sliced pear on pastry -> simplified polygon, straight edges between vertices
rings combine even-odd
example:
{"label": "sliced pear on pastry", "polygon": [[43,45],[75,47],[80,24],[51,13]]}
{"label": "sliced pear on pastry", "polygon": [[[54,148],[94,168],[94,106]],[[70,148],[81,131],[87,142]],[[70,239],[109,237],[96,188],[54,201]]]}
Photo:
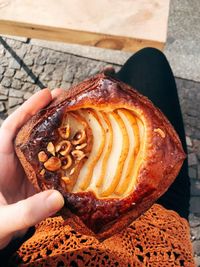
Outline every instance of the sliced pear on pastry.
{"label": "sliced pear on pastry", "polygon": [[79,231],[89,230],[90,234],[94,234],[100,239],[104,239],[121,230],[149,208],[167,189],[174,180],[178,173],[185,157],[181,143],[174,129],[165,117],[149,100],[127,85],[103,74],[99,74],[79,84],[67,91],[49,106],[31,118],[20,130],[15,141],[16,152],[28,178],[38,190],[55,189],[59,190],[65,198],[65,205],[64,212],[74,220],[73,228],[77,225]]}

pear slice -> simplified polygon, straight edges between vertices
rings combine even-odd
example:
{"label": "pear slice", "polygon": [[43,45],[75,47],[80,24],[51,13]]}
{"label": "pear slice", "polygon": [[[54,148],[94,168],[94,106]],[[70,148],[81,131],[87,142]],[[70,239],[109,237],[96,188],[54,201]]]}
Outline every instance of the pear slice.
{"label": "pear slice", "polygon": [[137,121],[136,117],[134,113],[125,109],[121,109],[117,111],[119,112],[118,113],[125,123],[129,138],[130,146],[128,155],[124,165],[124,168],[122,174],[121,180],[118,186],[115,191],[115,194],[119,195],[123,195],[129,187],[131,179],[133,179],[133,173],[136,167],[135,165],[135,161],[139,150],[140,144],[139,127],[138,129]]}
{"label": "pear slice", "polygon": [[[124,163],[127,157],[129,150],[129,139],[125,124],[124,123],[120,116],[115,112],[112,112],[108,114],[112,125],[114,135],[113,142],[113,147],[116,149],[112,149],[116,151],[117,152],[113,152],[119,155],[118,159],[114,161],[112,165],[110,164],[109,168],[107,168],[107,175],[106,179],[108,179],[109,185],[105,187],[104,188],[100,194],[101,197],[108,197],[113,194],[120,181],[122,172],[123,170]],[[121,140],[121,146],[118,145],[119,137]],[[114,175],[111,179],[111,176],[114,171]]]}
{"label": "pear slice", "polygon": [[96,185],[98,188],[102,187],[105,179],[107,163],[112,149],[113,143],[113,131],[112,126],[107,114],[103,112],[101,112],[102,120],[103,118],[102,122],[105,126],[106,132],[106,137],[105,148],[99,161],[99,163],[97,167],[101,168],[100,176],[97,179]]}
{"label": "pear slice", "polygon": [[142,161],[143,161],[145,157],[144,155],[145,143],[143,140],[145,140],[145,134],[146,134],[144,126],[141,120],[137,118],[137,122],[139,133],[139,149],[135,159],[134,166],[133,170],[132,168],[132,173],[130,174],[131,178],[129,184],[129,185],[126,192],[125,193],[126,195],[133,191],[137,182],[138,173],[140,169],[142,166]]}
{"label": "pear slice", "polygon": [[92,130],[93,140],[93,146],[89,156],[87,160],[81,169],[78,177],[76,186],[74,188],[73,192],[80,190],[85,191],[89,186],[91,182],[94,168],[102,153],[105,146],[105,131],[101,122],[97,114],[94,110],[90,109],[86,109],[88,110],[82,110],[80,113],[87,121],[89,125]]}

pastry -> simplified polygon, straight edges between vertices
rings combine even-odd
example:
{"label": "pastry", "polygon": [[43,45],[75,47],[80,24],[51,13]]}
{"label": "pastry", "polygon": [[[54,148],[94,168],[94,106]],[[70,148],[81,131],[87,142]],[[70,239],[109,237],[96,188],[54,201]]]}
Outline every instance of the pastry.
{"label": "pastry", "polygon": [[71,224],[81,232],[89,233],[100,239],[104,239],[118,232],[128,225],[151,206],[168,188],[177,175],[182,165],[185,155],[180,141],[174,129],[164,115],[145,97],[126,84],[102,73],[86,80],[70,89],[44,109],[30,119],[19,132],[15,141],[16,152],[28,178],[38,190],[55,189],[59,190],[65,198],[65,207],[62,215],[67,217],[66,222]]}

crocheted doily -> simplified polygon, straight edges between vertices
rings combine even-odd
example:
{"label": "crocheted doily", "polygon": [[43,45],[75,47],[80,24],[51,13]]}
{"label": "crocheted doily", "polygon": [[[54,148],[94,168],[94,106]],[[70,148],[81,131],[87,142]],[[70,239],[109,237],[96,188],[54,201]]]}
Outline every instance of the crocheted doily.
{"label": "crocheted doily", "polygon": [[17,266],[49,266],[53,267],[70,266],[74,267],[91,266],[127,266],[147,266],[160,267],[184,266],[191,267],[195,266],[194,264],[188,224],[186,220],[179,217],[175,212],[167,210],[155,203],[148,211],[135,221],[127,228],[122,232],[100,243],[96,238],[90,236],[82,235],[77,232],[68,225],[63,225],[63,221],[62,217],[55,217],[46,219],[36,226],[36,231],[34,235],[24,243],[13,257],[12,262]]}

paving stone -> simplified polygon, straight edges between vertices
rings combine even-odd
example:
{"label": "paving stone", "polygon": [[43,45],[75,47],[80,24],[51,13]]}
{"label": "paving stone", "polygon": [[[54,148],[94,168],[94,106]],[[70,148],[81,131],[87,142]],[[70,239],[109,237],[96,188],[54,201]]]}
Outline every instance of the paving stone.
{"label": "paving stone", "polygon": [[55,70],[52,74],[52,79],[56,81],[61,81],[63,76],[63,66],[59,66],[59,67],[55,69]]}
{"label": "paving stone", "polygon": [[42,66],[34,65],[32,69],[32,71],[36,76],[42,74],[42,73],[44,70],[44,66]]}
{"label": "paving stone", "polygon": [[194,227],[196,228],[191,228],[191,234],[192,240],[200,240],[200,227]]}
{"label": "paving stone", "polygon": [[189,113],[187,110],[188,120],[188,124],[193,127],[197,126],[196,125],[196,118],[193,117],[189,115]]}
{"label": "paving stone", "polygon": [[36,58],[36,64],[39,65],[44,65],[46,62],[46,57],[42,56],[44,57],[38,56],[40,57]]}
{"label": "paving stone", "polygon": [[16,70],[21,68],[21,61],[20,63],[13,58],[10,62],[9,67],[15,69],[16,69]]}
{"label": "paving stone", "polygon": [[4,57],[4,58],[1,59],[1,63],[0,63],[2,67],[7,67],[8,65],[8,59]]}
{"label": "paving stone", "polygon": [[5,58],[10,59],[12,56],[9,51],[6,50],[5,53],[4,57],[7,57]]}
{"label": "paving stone", "polygon": [[0,95],[0,101],[6,101],[8,98],[6,95]]}
{"label": "paving stone", "polygon": [[48,81],[47,87],[51,89],[53,89],[57,88],[59,83],[57,82],[59,81],[50,81],[49,83]]}
{"label": "paving stone", "polygon": [[186,124],[185,127],[185,132],[187,135],[188,136],[193,136],[193,130],[190,126]]}
{"label": "paving stone", "polygon": [[83,81],[84,79],[88,77],[90,71],[87,67],[86,68],[87,64],[85,61],[86,64],[80,64],[78,67],[77,72],[76,70],[74,78],[79,82]]}
{"label": "paving stone", "polygon": [[195,213],[200,214],[200,197],[194,196],[195,197],[191,197],[190,202],[190,211],[191,213]]}
{"label": "paving stone", "polygon": [[65,69],[63,73],[63,78],[62,76],[63,81],[68,82],[72,82],[75,74],[76,69],[75,66],[71,65],[68,65]]}
{"label": "paving stone", "polygon": [[200,164],[198,164],[197,169],[197,174],[199,180],[200,178]]}
{"label": "paving stone", "polygon": [[14,97],[19,98],[23,97],[24,93],[24,92],[18,90],[12,89],[10,89],[9,92],[9,97]]}
{"label": "paving stone", "polygon": [[200,256],[200,240],[196,240],[193,242],[193,246],[194,254]]}
{"label": "paving stone", "polygon": [[191,183],[191,195],[194,196],[199,196],[200,198],[200,181],[196,179],[190,179]]}
{"label": "paving stone", "polygon": [[46,58],[46,63],[49,64],[56,64],[58,61],[58,53],[53,51],[52,50],[49,54],[47,60]]}
{"label": "paving stone", "polygon": [[8,103],[8,107],[11,108],[23,103],[23,99],[21,98],[19,98],[9,97]]}
{"label": "paving stone", "polygon": [[34,95],[35,93],[40,91],[42,89],[40,87],[36,86],[35,85],[33,92]]}
{"label": "paving stone", "polygon": [[197,165],[197,158],[195,153],[190,153],[188,156],[188,162],[189,166]]}
{"label": "paving stone", "polygon": [[3,46],[0,46],[0,57],[3,57],[5,54],[5,50]]}
{"label": "paving stone", "polygon": [[15,70],[11,69],[7,69],[4,74],[5,77],[13,77],[15,73]]}
{"label": "paving stone", "polygon": [[26,77],[25,80],[27,82],[32,83],[36,83],[38,79],[38,77],[36,76],[30,76],[30,75]]}
{"label": "paving stone", "polygon": [[189,154],[190,153],[194,153],[194,148],[193,147],[187,146],[187,153]]}
{"label": "paving stone", "polygon": [[198,120],[197,124],[197,128],[200,129],[200,121]]}
{"label": "paving stone", "polygon": [[5,72],[5,68],[2,66],[0,66],[0,74],[3,74]]}
{"label": "paving stone", "polygon": [[196,152],[197,156],[199,159],[200,161],[200,140],[194,139],[193,142],[194,149]]}
{"label": "paving stone", "polygon": [[[192,178],[197,178],[197,172],[196,168],[192,167],[189,167],[189,177]],[[195,167],[196,167],[196,166],[195,165]]]}
{"label": "paving stone", "polygon": [[30,45],[30,54],[33,54],[35,58],[36,55],[42,54],[41,53],[43,49],[42,47],[38,46]]}
{"label": "paving stone", "polygon": [[9,92],[9,89],[5,88],[4,87],[0,85],[0,92],[2,95],[6,95],[7,96]]}
{"label": "paving stone", "polygon": [[29,99],[33,94],[29,92],[26,92],[23,97],[24,99],[25,100]]}
{"label": "paving stone", "polygon": [[14,40],[15,39],[5,38],[4,39],[7,43],[7,44],[16,50],[21,48],[22,44],[22,42]]}
{"label": "paving stone", "polygon": [[55,69],[55,65],[51,64],[46,64],[44,67],[44,72],[47,74],[52,75],[52,74]]}
{"label": "paving stone", "polygon": [[32,66],[34,64],[34,60],[32,56],[28,55],[30,56],[26,56],[23,60],[24,64],[28,66]]}
{"label": "paving stone", "polygon": [[200,226],[200,217],[195,216],[194,214],[190,214],[189,217],[189,219],[190,227],[194,228]]}
{"label": "paving stone", "polygon": [[195,129],[194,132],[194,136],[199,139],[200,139],[200,130],[199,129]]}
{"label": "paving stone", "polygon": [[6,77],[4,77],[1,82],[1,85],[6,87],[10,87],[11,85],[12,80],[10,78]]}
{"label": "paving stone", "polygon": [[197,110],[193,108],[189,109],[191,110],[187,110],[189,111],[187,112],[189,116],[197,117],[198,115],[198,110]]}
{"label": "paving stone", "polygon": [[22,60],[25,56],[27,52],[27,45],[23,45],[22,43],[22,45],[19,49],[15,49],[15,52],[20,59]]}
{"label": "paving stone", "polygon": [[17,70],[14,77],[17,79],[24,81],[27,77],[27,73],[22,70]]}
{"label": "paving stone", "polygon": [[196,267],[200,267],[200,256],[196,256],[194,257],[195,265]]}
{"label": "paving stone", "polygon": [[61,83],[60,86],[61,88],[65,89],[69,89],[71,87],[71,83],[67,82],[66,83],[65,81]]}
{"label": "paving stone", "polygon": [[28,92],[33,92],[35,88],[35,85],[31,83],[26,83],[28,82],[24,83],[24,85],[23,85],[21,90],[25,92],[30,91]]}
{"label": "paving stone", "polygon": [[4,112],[5,111],[5,107],[4,103],[0,102],[0,112]]}
{"label": "paving stone", "polygon": [[47,64],[46,66],[45,64],[44,71],[41,73],[40,78],[42,81],[48,81],[52,80],[53,76],[53,74],[55,67],[54,65]]}
{"label": "paving stone", "polygon": [[20,80],[16,79],[13,79],[12,84],[12,88],[17,89],[21,89],[23,84]]}

